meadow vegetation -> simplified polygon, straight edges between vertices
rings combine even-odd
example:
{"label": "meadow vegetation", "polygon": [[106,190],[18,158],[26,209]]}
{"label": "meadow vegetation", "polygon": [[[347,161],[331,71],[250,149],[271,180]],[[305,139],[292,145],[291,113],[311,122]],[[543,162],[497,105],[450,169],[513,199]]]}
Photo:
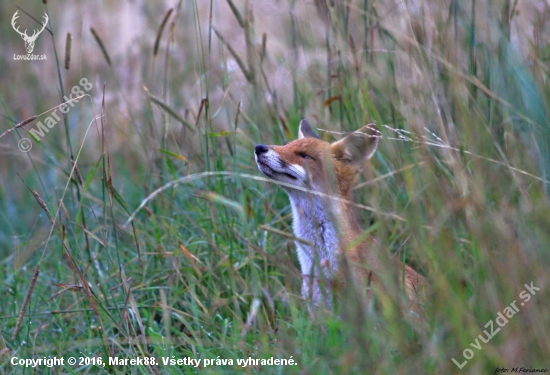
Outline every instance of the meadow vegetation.
{"label": "meadow vegetation", "polygon": [[[550,313],[550,204],[550,131],[548,115],[550,100],[550,4],[545,1],[484,0],[390,1],[368,0],[190,1],[51,2],[0,3],[0,108],[2,133],[35,114],[38,118],[0,138],[0,373],[24,372],[10,365],[9,359],[50,356],[155,357],[234,359],[234,366],[76,366],[38,370],[57,372],[117,373],[492,374],[496,368],[548,368]],[[376,299],[378,308],[363,312],[350,293],[340,293],[332,312],[312,317],[300,293],[301,278],[295,257],[289,203],[283,190],[258,172],[252,153],[257,143],[282,144],[296,138],[298,125],[303,117],[327,140],[333,140],[368,123],[377,123],[383,134],[378,151],[364,171],[354,193],[364,234],[377,236],[381,258],[399,257],[423,274],[431,286],[422,321],[403,318],[402,295],[390,277]],[[86,77],[94,86],[40,141],[28,133]],[[23,29],[35,28],[45,12],[49,15],[48,29],[37,39],[34,54],[47,54],[47,61],[13,61],[13,54],[24,54],[24,43],[8,22],[18,8]],[[478,339],[487,324],[515,300],[519,310],[487,344]],[[236,358],[293,358],[297,366],[236,366]],[[522,306],[519,294],[531,283],[540,289]],[[16,147],[22,137],[32,140],[32,149],[25,154]]]}

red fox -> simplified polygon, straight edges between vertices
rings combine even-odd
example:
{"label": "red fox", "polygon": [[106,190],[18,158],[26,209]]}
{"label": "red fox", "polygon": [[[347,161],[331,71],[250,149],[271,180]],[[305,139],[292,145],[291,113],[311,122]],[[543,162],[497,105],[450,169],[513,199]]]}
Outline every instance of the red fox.
{"label": "red fox", "polygon": [[[331,300],[330,289],[324,285],[331,284],[330,280],[343,280],[350,279],[365,292],[363,303],[368,304],[372,294],[370,286],[376,287],[378,276],[381,272],[374,249],[375,240],[371,238],[364,241],[358,241],[361,231],[354,216],[350,205],[352,190],[360,170],[377,149],[380,133],[376,125],[367,125],[336,142],[330,144],[320,139],[313,131],[307,121],[301,120],[297,139],[283,146],[267,146],[259,143],[255,148],[255,157],[258,168],[263,174],[272,179],[286,184],[281,185],[290,198],[293,220],[293,233],[301,241],[295,241],[300,265],[303,276],[302,293],[303,298],[311,298],[316,305],[322,300],[326,302]],[[413,269],[397,260],[393,260],[401,278],[401,284],[405,285],[410,308],[414,311],[418,309],[418,299],[417,292],[424,282],[424,278]],[[351,279],[342,274],[343,254],[352,273]]]}

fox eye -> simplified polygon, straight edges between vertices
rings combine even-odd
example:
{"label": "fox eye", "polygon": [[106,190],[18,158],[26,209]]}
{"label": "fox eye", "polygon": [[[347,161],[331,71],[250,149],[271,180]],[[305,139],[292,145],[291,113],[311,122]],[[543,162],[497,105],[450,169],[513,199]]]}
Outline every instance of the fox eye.
{"label": "fox eye", "polygon": [[299,152],[297,153],[301,158],[306,159],[313,160],[313,157],[310,156],[303,152]]}

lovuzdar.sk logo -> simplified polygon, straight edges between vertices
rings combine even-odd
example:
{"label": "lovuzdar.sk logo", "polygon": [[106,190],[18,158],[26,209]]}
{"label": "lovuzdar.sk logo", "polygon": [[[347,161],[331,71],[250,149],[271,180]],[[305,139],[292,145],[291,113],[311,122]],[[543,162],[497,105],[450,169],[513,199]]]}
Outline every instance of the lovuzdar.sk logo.
{"label": "lovuzdar.sk logo", "polygon": [[24,32],[19,31],[19,26],[16,25],[16,22],[19,17],[18,11],[16,11],[12,18],[11,23],[14,30],[21,36],[25,43],[25,48],[27,52],[27,55],[14,55],[14,60],[46,60],[46,55],[36,55],[32,54],[35,46],[35,43],[38,37],[44,30],[48,24],[49,18],[47,14],[44,14],[44,21],[40,30],[34,30],[32,35],[28,36],[26,28]]}

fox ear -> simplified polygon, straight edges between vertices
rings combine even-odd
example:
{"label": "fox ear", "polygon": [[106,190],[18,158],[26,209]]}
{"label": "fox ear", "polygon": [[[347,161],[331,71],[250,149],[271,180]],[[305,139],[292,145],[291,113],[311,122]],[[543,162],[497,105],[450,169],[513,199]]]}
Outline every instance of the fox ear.
{"label": "fox ear", "polygon": [[308,122],[304,119],[300,122],[298,134],[298,139],[307,138],[315,138],[319,139],[318,135],[314,133],[311,127]]}
{"label": "fox ear", "polygon": [[360,168],[366,160],[370,159],[374,154],[377,148],[379,139],[381,135],[380,132],[375,124],[369,124],[354,132],[334,143],[331,146],[332,151],[336,158],[346,163],[350,163]]}

